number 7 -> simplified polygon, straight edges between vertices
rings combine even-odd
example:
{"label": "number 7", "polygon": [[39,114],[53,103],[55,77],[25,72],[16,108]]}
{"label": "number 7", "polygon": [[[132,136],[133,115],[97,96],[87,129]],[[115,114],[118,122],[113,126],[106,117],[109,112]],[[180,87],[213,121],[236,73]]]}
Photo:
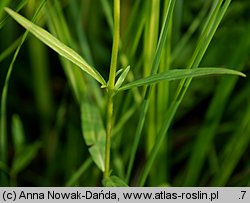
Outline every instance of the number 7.
{"label": "number 7", "polygon": [[244,197],[246,193],[246,191],[241,191],[242,195],[242,198],[240,199],[244,199]]}

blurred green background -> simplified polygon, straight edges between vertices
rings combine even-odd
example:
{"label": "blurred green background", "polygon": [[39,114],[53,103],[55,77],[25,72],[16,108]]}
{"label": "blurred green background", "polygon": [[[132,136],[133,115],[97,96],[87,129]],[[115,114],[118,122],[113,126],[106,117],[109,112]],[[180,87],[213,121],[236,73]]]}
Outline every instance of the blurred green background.
{"label": "blurred green background", "polygon": [[[0,162],[0,185],[25,186],[101,186],[102,173],[93,162],[83,137],[80,102],[82,95],[87,95],[91,102],[99,108],[105,123],[105,103],[104,90],[70,63],[59,57],[56,53],[29,34],[19,52],[9,79],[6,108],[1,107],[1,118],[6,109],[6,123],[2,122],[6,130],[7,136],[6,148],[7,160]],[[209,76],[193,80],[179,108],[151,170],[145,186],[250,186],[250,79],[232,76]],[[81,55],[107,79],[112,46],[112,0],[48,0],[37,17],[36,23],[47,30]],[[132,77],[139,78],[148,75],[147,63],[151,63],[166,7],[167,0],[121,0],[121,45],[119,59],[119,69],[129,65],[135,69]],[[241,71],[249,76],[250,70],[250,0],[233,0],[230,5],[202,61],[200,66],[225,67]],[[193,0],[177,0],[175,6],[165,51],[162,63],[171,68],[185,68],[196,47],[198,38],[215,1]],[[111,162],[113,173],[125,180],[128,162],[138,120],[143,89],[135,89],[130,93],[124,92],[115,97],[115,110]],[[16,49],[25,30],[6,14],[2,7],[7,6],[17,11],[30,20],[41,2],[40,0],[2,0],[0,4],[0,91],[3,96],[8,71]],[[136,156],[129,185],[135,186],[142,171],[160,125],[168,107],[176,92],[179,81],[157,86],[154,92]]]}

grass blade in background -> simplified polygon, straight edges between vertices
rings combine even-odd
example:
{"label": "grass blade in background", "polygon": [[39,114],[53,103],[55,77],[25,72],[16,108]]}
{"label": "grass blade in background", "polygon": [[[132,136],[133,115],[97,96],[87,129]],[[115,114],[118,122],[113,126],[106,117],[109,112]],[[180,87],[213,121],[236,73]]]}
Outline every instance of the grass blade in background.
{"label": "grass blade in background", "polygon": [[[152,149],[145,167],[143,171],[141,176],[139,185],[142,186],[144,185],[147,178],[149,172],[152,166],[160,146],[164,139],[164,137],[169,128],[172,121],[181,102],[193,78],[183,79],[180,83],[175,98],[172,102],[164,120],[164,123],[161,128],[157,136],[153,149]],[[204,31],[200,37],[199,42],[193,55],[190,61],[188,68],[198,68],[199,65],[217,29],[231,1],[229,0],[225,2],[220,11],[220,7],[222,3],[222,0],[219,1],[216,7],[218,11],[214,13],[204,30]]]}
{"label": "grass blade in background", "polygon": [[[17,12],[18,12],[30,1],[28,0],[22,0],[20,1],[19,1],[14,10]],[[7,14],[6,17],[1,20],[1,17],[0,20],[0,29],[1,29],[3,28],[5,24],[7,19],[8,19],[9,16]],[[3,8],[2,6],[1,10],[2,8],[4,12],[4,7],[10,6],[10,3],[8,6],[8,4],[4,6],[2,3]]]}
{"label": "grass blade in background", "polygon": [[[86,32],[85,29],[82,24],[82,16],[80,15],[83,15],[81,9],[83,9],[83,1],[82,4],[79,9],[76,1],[71,1],[70,4],[70,8],[71,14],[73,17],[72,21],[74,21],[70,23],[76,22],[76,31],[77,37],[79,40],[81,51],[83,54],[83,55],[90,64],[94,66],[95,65],[93,59],[93,58],[89,44],[86,36]],[[78,17],[81,16],[81,18]]]}
{"label": "grass blade in background", "polygon": [[[225,186],[228,181],[229,178],[239,162],[240,158],[247,149],[249,147],[250,135],[250,104],[248,107],[247,111],[246,111],[241,123],[237,130],[233,136],[227,143],[222,153],[221,154],[221,161],[220,168],[216,174],[215,175],[211,183],[212,186]],[[250,101],[248,98],[248,105],[249,103]]]}
{"label": "grass blade in background", "polygon": [[[41,125],[41,134],[45,140],[49,133],[49,128],[51,124],[51,119],[53,114],[54,106],[52,92],[50,88],[51,86],[51,80],[49,74],[50,73],[49,66],[49,60],[48,55],[47,46],[33,36],[31,36],[28,41],[29,53],[30,57],[30,61],[32,69],[33,89],[36,107]],[[36,3],[37,2],[33,1],[28,4],[26,8],[26,12],[29,17],[32,16],[33,12],[35,11]],[[40,24],[44,23],[43,20]]]}
{"label": "grass blade in background", "polygon": [[4,12],[4,7],[6,7],[10,2],[10,0],[2,0],[0,3],[0,21],[1,23],[2,16]]}
{"label": "grass blade in background", "polygon": [[[159,34],[160,10],[160,1],[158,0],[154,0],[150,1],[147,1],[146,14],[146,18],[144,36],[144,42],[143,53],[144,57],[143,64],[143,76],[145,77],[149,76],[152,69],[151,68],[154,61],[154,56],[157,46],[158,38]],[[154,141],[157,130],[157,122],[156,107],[155,109],[156,103],[156,90],[155,92],[156,87],[154,86],[153,85],[152,90],[150,96],[150,100],[148,110],[147,109],[146,121],[149,125],[144,125],[145,131],[145,138],[146,142],[145,143],[146,155],[148,155],[153,146]],[[151,185],[154,181],[155,179],[156,178],[151,175],[150,174],[149,181]],[[168,29],[169,31],[170,29],[170,25]]]}
{"label": "grass blade in background", "polygon": [[110,28],[111,34],[113,34],[112,32],[114,24],[113,26],[113,23],[112,10],[110,4],[109,6],[109,1],[107,0],[102,0],[101,3],[106,17],[109,28]]}
{"label": "grass blade in background", "polygon": [[[203,125],[199,131],[188,165],[186,177],[185,185],[194,185],[198,179],[201,169],[201,167],[205,161],[206,155],[209,149],[210,148],[220,121],[222,117],[230,95],[237,82],[237,78],[230,78],[226,79],[223,79],[220,83],[216,91],[206,114],[205,120]],[[249,50],[250,44],[249,36],[250,32],[250,25],[248,24],[237,47],[235,49],[235,53],[230,62],[230,66],[238,67],[238,71],[242,69],[242,62],[247,60],[247,50]],[[213,179],[214,186],[221,186],[225,183],[216,180],[218,177],[215,179]],[[228,170],[224,167],[220,169],[221,173]]]}
{"label": "grass blade in background", "polygon": [[[83,15],[84,11],[84,2],[82,2],[79,8],[76,1],[71,1],[69,6],[70,6],[71,15],[73,16],[72,21],[68,23],[76,23],[76,31],[75,31],[79,42],[79,46],[82,54],[83,56],[87,61],[91,65],[95,67],[95,64],[93,58],[93,54],[92,54],[89,42],[89,40],[87,39],[85,27],[82,24]],[[103,99],[101,90],[97,82],[91,79],[89,81],[93,87],[93,93],[96,99],[97,103],[100,108],[102,108],[104,101]],[[71,30],[72,33],[72,28],[70,28]]]}
{"label": "grass blade in background", "polygon": [[177,44],[173,51],[172,55],[171,56],[171,63],[172,63],[176,60],[181,56],[181,53],[187,44],[194,32],[198,29],[202,22],[206,14],[208,9],[209,9],[209,5],[212,3],[209,1],[205,1],[205,2],[196,19],[195,18],[187,31]]}
{"label": "grass blade in background", "polygon": [[15,50],[18,46],[21,40],[21,38],[19,38],[14,42],[6,49],[0,54],[0,62],[1,62],[6,58],[13,52],[15,51]]}
{"label": "grass blade in background", "polygon": [[[13,57],[12,53],[23,42],[18,33],[22,33],[23,28],[13,21],[7,13],[2,14],[0,22],[0,89],[2,94],[0,142],[2,138],[2,131],[6,132],[7,141],[5,145],[6,159],[5,163],[0,160],[0,181],[2,186],[114,186],[239,186],[245,186],[250,183],[249,153],[249,104],[249,83],[248,78],[234,77],[249,75],[249,17],[250,2],[242,0],[235,1],[225,0],[208,1],[200,0],[187,1],[183,0],[138,0],[134,1],[104,0],[98,2],[89,0],[77,1],[44,0],[46,5],[35,24],[52,35],[81,58],[90,68],[91,73],[87,73],[69,60],[48,47],[33,36],[29,37],[26,44],[15,58],[15,67],[8,68]],[[27,19],[31,19],[41,1],[20,0],[16,1],[2,0],[0,4],[0,8],[7,6]],[[105,140],[105,126],[108,122],[113,130],[108,132],[112,141],[107,145],[108,153],[104,156]],[[113,62],[117,59],[117,63],[112,63],[110,72],[110,57],[113,38],[116,46]],[[12,72],[7,91],[4,82]],[[98,67],[94,78],[91,74],[96,71],[92,67]],[[109,83],[100,78],[107,79],[111,72]],[[47,71],[47,80],[41,75]],[[113,109],[112,114],[106,115],[109,109]],[[42,79],[45,86],[38,85]],[[45,48],[41,52],[39,44]],[[45,95],[51,91],[50,98]],[[121,8],[116,7],[121,1]],[[7,177],[4,183],[2,177]],[[120,21],[120,26],[115,25]],[[224,67],[237,69],[231,70]],[[105,172],[102,177],[103,167]],[[197,80],[201,76],[207,76]]]}
{"label": "grass blade in background", "polygon": [[[86,77],[79,68],[75,68],[74,65],[64,58],[60,57],[61,62],[68,81],[73,91],[75,97],[80,107],[83,102],[86,102],[84,98],[90,98],[91,102],[90,105],[98,104],[99,108],[104,101],[103,97],[100,97],[100,88],[97,83],[93,78]],[[72,36],[72,31],[68,25],[63,15],[61,6],[59,1],[55,0],[51,2],[48,2],[47,7],[47,12],[48,22],[49,28],[51,33],[56,36],[63,42],[70,45],[76,49],[78,49]],[[102,168],[101,164],[102,160],[102,156],[100,156],[100,144],[97,139],[96,141],[95,141],[97,145],[92,148],[89,148],[89,153],[91,151],[97,163],[99,163],[100,168]],[[86,40],[80,40],[80,45],[81,49],[85,49],[85,46],[89,47]],[[84,109],[80,108],[82,117],[85,114]],[[100,114],[100,110],[95,106],[95,110]],[[72,173],[71,165],[67,167]],[[83,126],[81,126],[83,135],[85,137],[84,133]],[[87,55],[85,56],[91,57],[89,53],[83,53]],[[56,173],[56,168],[55,170],[51,173]],[[88,58],[89,62],[92,58]],[[86,121],[82,120],[81,122],[83,123]],[[91,89],[91,92],[87,91]],[[70,148],[70,144],[66,144],[69,146]],[[83,37],[82,35],[78,37]]]}
{"label": "grass blade in background", "polygon": [[5,8],[6,12],[10,15],[19,23],[30,32],[40,40],[48,46],[57,52],[57,53],[71,61],[71,62],[75,64],[85,72],[87,73],[94,78],[103,85],[106,85],[106,82],[98,72],[98,71],[93,68],[79,55],[73,50],[61,42],[45,30],[38,26],[34,24],[22,16],[8,8]]}
{"label": "grass blade in background", "polygon": [[[149,103],[151,88],[153,87],[149,86],[151,87],[147,87],[145,95],[143,101],[138,125],[136,131],[134,142],[131,153],[126,177],[127,182],[129,181],[131,174],[132,167],[134,163],[135,156],[139,143],[142,131],[144,124],[147,111],[148,111]],[[156,74],[160,63],[160,59],[165,42],[168,31],[168,29],[170,26],[170,20],[174,9],[175,1],[176,0],[170,0],[168,6],[167,12],[165,16],[164,22],[162,27],[160,37],[158,42],[157,47],[152,66],[151,71],[151,75],[152,75]]]}
{"label": "grass blade in background", "polygon": [[[57,4],[53,5],[51,4],[56,2],[52,2],[48,1],[46,6],[47,12],[46,11],[47,22],[50,32],[55,36],[61,41],[66,44],[69,44],[74,45],[74,41],[73,41],[69,31],[69,29],[61,12],[61,7]],[[77,68],[78,67],[65,58],[61,56],[60,61],[63,67],[65,74],[72,89],[75,97],[79,104],[80,102],[80,98],[82,98],[84,93],[85,83],[81,69]]]}
{"label": "grass blade in background", "polygon": [[[3,90],[1,97],[1,113],[0,122],[1,120],[0,129],[1,130],[0,137],[0,151],[1,149],[0,157],[0,161],[2,164],[6,164],[7,162],[7,131],[6,127],[7,125],[6,116],[7,100],[7,96],[9,84],[10,77],[13,69],[14,64],[22,46],[28,34],[28,31],[26,31],[21,40],[15,52],[12,60],[8,70],[4,85]],[[0,173],[1,180],[0,185],[6,186],[7,184],[8,186],[6,175],[1,172]],[[34,21],[45,4],[46,0],[43,0],[34,15],[33,19]]]}
{"label": "grass blade in background", "polygon": [[66,187],[70,187],[75,185],[78,180],[90,166],[92,162],[92,159],[90,158],[88,158],[80,167],[76,172],[74,172],[73,176],[70,178],[66,184]]}

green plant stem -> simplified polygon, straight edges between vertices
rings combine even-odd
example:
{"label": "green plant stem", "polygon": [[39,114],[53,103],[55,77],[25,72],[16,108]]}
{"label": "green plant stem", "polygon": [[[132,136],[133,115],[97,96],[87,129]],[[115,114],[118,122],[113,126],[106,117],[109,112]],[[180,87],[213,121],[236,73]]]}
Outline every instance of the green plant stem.
{"label": "green plant stem", "polygon": [[112,126],[113,106],[113,93],[115,84],[115,80],[117,63],[119,45],[120,27],[120,0],[114,0],[114,24],[113,39],[113,43],[111,61],[110,67],[109,80],[107,90],[108,99],[107,106],[107,117],[106,132],[106,136],[105,157],[105,163],[104,178],[106,178],[109,176],[110,160],[111,137]]}
{"label": "green plant stem", "polygon": [[110,161],[110,157],[111,141],[112,122],[113,108],[113,101],[112,96],[108,95],[107,113],[107,120],[106,133],[106,137],[105,154],[105,165],[104,176],[105,178],[109,176]]}
{"label": "green plant stem", "polygon": [[113,43],[111,60],[109,78],[109,82],[108,87],[109,91],[113,91],[113,90],[115,83],[115,79],[117,62],[119,45],[120,26],[120,0],[114,0],[114,24],[113,39]]}

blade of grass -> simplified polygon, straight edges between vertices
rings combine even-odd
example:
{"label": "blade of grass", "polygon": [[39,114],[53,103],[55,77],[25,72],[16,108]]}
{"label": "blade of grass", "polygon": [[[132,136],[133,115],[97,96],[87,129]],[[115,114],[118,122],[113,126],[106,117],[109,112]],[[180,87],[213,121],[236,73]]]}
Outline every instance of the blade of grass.
{"label": "blade of grass", "polygon": [[[143,53],[144,57],[143,64],[143,73],[144,77],[145,77],[151,74],[150,73],[153,61],[154,54],[157,46],[158,35],[159,29],[160,1],[158,0],[154,0],[150,1],[147,1],[148,4],[146,12],[147,12],[147,17],[145,25],[144,38],[144,46]],[[155,110],[156,102],[156,94],[155,90],[156,86],[152,87],[151,95],[151,99],[150,99],[146,121],[149,124],[145,126],[146,141],[145,144],[146,154],[149,154],[154,142],[156,131],[156,114]],[[153,182],[155,178],[151,176],[149,181],[152,183]]]}
{"label": "blade of grass", "polygon": [[[150,182],[157,186],[162,185],[169,182],[170,174],[170,164],[169,159],[170,161],[169,152],[170,152],[169,143],[167,136],[164,140],[165,144],[161,147],[157,157],[157,162],[155,162],[155,167],[151,169],[151,174],[155,174],[155,178],[150,175]],[[164,112],[169,108],[170,92],[170,85],[169,81],[164,81],[157,84],[156,87],[156,103],[155,107],[156,109],[155,113],[156,123],[156,131],[158,132],[161,125],[163,121],[164,114],[161,113]],[[170,69],[172,54],[173,34],[172,36],[173,30],[173,18],[176,24],[176,19],[174,13],[171,19],[170,26],[168,32],[167,37],[163,51],[159,68],[159,74]],[[164,11],[162,16],[162,20],[164,17],[165,12],[166,14],[168,3],[170,2],[166,1],[164,3]],[[175,4],[175,10],[176,10],[178,4]],[[168,161],[163,162],[161,161],[165,159]]]}
{"label": "blade of grass", "polygon": [[113,25],[112,10],[108,0],[102,0],[101,3],[106,17],[108,24],[109,28],[110,28],[112,34],[113,27],[115,25]]}
{"label": "blade of grass", "polygon": [[[139,27],[134,25],[134,24],[137,24],[137,21],[133,20],[136,19],[138,17],[138,13],[140,13],[141,9],[140,5],[141,1],[142,0],[136,0],[138,1],[134,1],[134,4],[130,15],[129,18],[127,27],[123,38],[126,45],[127,43],[125,42],[128,42],[130,37],[130,33],[136,28]],[[144,22],[144,20],[139,21],[142,22]],[[144,8],[146,6],[143,6],[143,10]],[[144,3],[143,5],[145,5]]]}
{"label": "blade of grass", "polygon": [[[128,66],[132,62],[134,71],[129,71],[127,77],[127,81],[133,81],[135,77],[134,75],[140,68],[143,62],[142,57],[136,57],[136,51],[141,52],[139,44],[142,39],[146,16],[146,11],[147,3],[143,3],[140,7],[140,0],[134,2],[131,13],[129,16],[128,24],[126,25],[125,34],[121,36],[122,44],[120,51],[120,58],[121,66],[124,67]],[[118,135],[122,137],[123,131],[117,131],[115,126],[119,125],[120,130],[122,126],[121,124],[127,121],[132,116],[134,111],[139,107],[142,99],[140,91],[137,89],[132,89],[131,93],[125,92],[121,95],[115,99],[117,108],[115,112],[116,112],[117,118],[119,118],[118,122],[114,127],[114,134]],[[136,105],[133,111],[129,111],[129,117],[126,110],[131,107],[130,102],[134,98]],[[137,19],[141,19],[139,21],[133,20],[135,15]],[[125,114],[126,119],[122,119]],[[122,117],[118,116],[122,114]]]}
{"label": "blade of grass", "polygon": [[[82,77],[84,76],[81,72],[81,70],[77,68],[71,63],[67,60],[61,56],[61,61],[65,72],[73,90],[75,96],[79,103],[81,99],[85,93],[86,85],[93,90],[93,96],[97,102],[97,103],[101,108],[104,100],[101,96],[100,89],[96,81],[89,77]],[[47,2],[47,10],[49,27],[52,33],[56,36],[63,42],[70,45],[74,45],[73,48],[77,50],[76,44],[71,36],[70,29],[62,12],[63,8],[62,10],[60,3],[56,0],[52,2]],[[83,30],[80,25],[81,23],[77,15],[76,23],[79,21],[77,30],[79,29],[81,30],[80,34],[78,30],[77,32],[79,36],[81,49],[84,50],[82,55],[86,55],[87,59],[94,65],[90,51],[87,51],[89,46],[87,40],[85,40]]]}
{"label": "blade of grass", "polygon": [[[181,81],[174,100],[173,101],[168,111],[164,120],[164,124],[162,126],[158,135],[157,136],[154,146],[142,173],[139,183],[140,187],[144,185],[147,178],[149,172],[151,168],[161,144],[162,143],[167,132],[179,106],[192,80],[192,78],[188,78],[190,79],[184,79]],[[226,11],[231,1],[229,0],[226,1],[221,9],[222,10],[219,10],[222,2],[222,0],[217,4],[217,8],[218,12],[214,12],[213,16],[210,20],[201,36],[198,44],[192,58],[191,59],[188,68],[197,68],[201,61],[204,55],[206,50],[212,39],[218,27],[220,22]]]}
{"label": "blade of grass", "polygon": [[[48,1],[47,4],[46,9],[47,21],[50,32],[64,43],[72,45],[74,43],[69,32],[69,30],[64,18],[60,13],[61,11],[60,6],[58,9],[58,3],[53,6],[52,2]],[[85,82],[81,69],[77,68],[78,67],[63,57],[59,57],[65,73],[72,89],[75,97],[78,102],[79,103],[80,103],[80,99],[84,93],[85,89]]]}
{"label": "blade of grass", "polygon": [[[150,94],[151,90],[151,86],[147,87],[143,102],[141,106],[142,106],[138,125],[136,130],[135,139],[132,148],[127,171],[126,178],[127,183],[128,183],[131,175],[132,167],[134,163],[134,161],[135,155],[137,150],[141,135],[145,120],[146,113],[148,109],[149,103]],[[160,57],[165,43],[168,30],[170,24],[170,20],[173,12],[175,1],[176,0],[170,0],[169,3],[167,11],[165,16],[163,25],[161,31],[160,37],[157,46],[156,52],[154,57],[153,64],[151,70],[151,75],[156,74],[157,72],[160,61]]]}
{"label": "blade of grass", "polygon": [[[203,126],[199,131],[192,152],[192,154],[189,160],[188,165],[185,183],[185,185],[194,185],[198,178],[201,170],[201,166],[203,165],[205,157],[213,139],[216,133],[216,130],[218,127],[230,95],[231,94],[236,83],[238,78],[224,78],[220,83],[217,88],[210,105],[208,108]],[[250,25],[249,23],[245,31],[242,35],[242,37],[237,47],[233,58],[231,60],[230,65],[238,68],[238,70],[242,70],[241,62],[247,60],[247,51],[250,45],[250,41],[248,37],[250,33]]]}
{"label": "blade of grass", "polygon": [[[142,4],[140,8],[140,0],[139,0],[137,1],[136,1],[132,9],[131,15],[129,17],[128,24],[126,27],[125,34],[123,35],[122,42],[123,44],[121,52],[123,55],[121,56],[125,56],[127,61],[132,61],[139,46],[138,46],[143,34],[143,30],[145,25],[146,19],[147,14],[146,16],[147,3]],[[134,20],[131,20],[136,18],[140,19],[140,21]],[[122,64],[125,68],[128,64]],[[130,75],[132,75],[132,72],[130,72]],[[123,62],[123,60],[120,61]]]}
{"label": "blade of grass", "polygon": [[[222,157],[220,170],[218,172],[214,177],[211,183],[211,185],[216,186],[223,186],[227,183],[229,178],[232,174],[240,159],[249,146],[250,140],[250,105],[248,105],[248,109],[247,109],[240,125],[235,133],[228,143],[227,143],[225,148],[222,153],[221,157]],[[250,102],[248,99],[248,103]]]}
{"label": "blade of grass", "polygon": [[[61,57],[61,61],[68,80],[70,83],[77,100],[81,107],[82,106],[82,102],[87,102],[89,98],[93,99],[93,98],[97,100],[98,96],[97,98],[95,95],[97,84],[92,78],[84,77],[83,76],[79,69],[72,68],[73,64],[67,60]],[[67,44],[76,45],[72,39],[70,31],[62,13],[62,8],[60,8],[60,3],[56,0],[52,2],[48,2],[48,8],[47,6],[49,27],[52,33],[65,43]],[[102,170],[103,166],[103,155],[99,155],[102,153],[102,149],[104,148],[105,140],[103,141],[102,135],[100,140],[95,140],[95,145],[94,145],[88,149],[91,154],[91,156]],[[82,117],[81,119],[82,123],[86,123],[83,117],[87,113],[81,108],[81,113]],[[94,107],[96,113],[98,110],[98,117],[100,113],[98,107]],[[82,124],[83,135],[85,136],[84,130],[84,126]],[[86,88],[94,90],[89,93]],[[91,125],[95,131],[95,129],[92,124]],[[97,102],[103,102],[101,100]],[[99,121],[102,122],[100,118]]]}
{"label": "blade of grass", "polygon": [[[76,1],[71,1],[70,4],[70,8],[71,14],[73,17],[72,22],[70,23],[75,23],[76,25],[76,32],[79,43],[80,49],[82,54],[90,64],[91,65],[95,66],[95,64],[93,60],[93,56],[91,52],[90,46],[86,35],[86,31],[84,27],[82,25],[82,21],[83,17],[79,17],[79,16],[83,16],[83,12],[84,2],[82,2],[80,7],[79,9]],[[100,108],[103,107],[104,99],[103,100],[101,89],[99,88],[98,83],[91,79],[87,80],[90,82],[93,87],[93,93],[98,105]]]}
{"label": "blade of grass", "polygon": [[4,10],[4,6],[5,8],[10,2],[10,0],[2,0],[0,3],[0,19],[1,21]]}
{"label": "blade of grass", "polygon": [[180,40],[174,49],[171,58],[171,63],[172,63],[180,56],[183,49],[190,39],[194,32],[198,29],[200,24],[201,24],[202,20],[205,16],[209,7],[209,6],[211,2],[206,0],[202,8],[197,16],[196,20],[195,18],[194,20],[187,31]]}
{"label": "blade of grass", "polygon": [[75,64],[85,72],[87,73],[103,85],[107,85],[105,81],[99,73],[99,72],[92,67],[78,54],[75,51],[64,44],[48,32],[40,27],[34,24],[19,14],[8,8],[5,8],[6,12],[11,16],[20,24],[40,40],[59,54],[64,57],[71,61],[71,62]]}
{"label": "blade of grass", "polygon": [[[27,37],[28,33],[28,31],[26,31],[21,40],[15,52],[12,60],[8,70],[3,89],[1,100],[1,124],[0,131],[1,129],[0,138],[0,151],[1,149],[0,158],[0,162],[1,162],[5,164],[7,163],[7,132],[6,125],[7,127],[6,115],[7,101],[7,97],[9,82],[10,78],[13,68],[14,64],[22,46],[22,45]],[[32,21],[36,21],[35,20],[40,12],[44,6],[46,2],[46,0],[43,0],[37,10],[33,17]],[[6,174],[0,173],[0,181],[1,179],[0,185],[6,186],[7,184],[7,179],[5,175]]]}
{"label": "blade of grass", "polygon": [[74,186],[79,179],[90,166],[92,162],[92,159],[90,158],[88,158],[80,167],[72,176],[68,181],[66,184],[66,187],[70,187]]}
{"label": "blade of grass", "polygon": [[[23,0],[19,2],[15,9],[16,12],[18,12],[30,1],[28,0]],[[0,23],[0,29],[5,25],[6,21],[7,20],[9,16],[8,15],[4,18],[3,19]],[[6,4],[3,8],[7,6]]]}
{"label": "blade of grass", "polygon": [[[50,83],[49,68],[47,48],[42,42],[35,38],[36,37],[31,36],[28,41],[28,47],[29,51],[32,74],[33,84],[33,90],[35,99],[36,107],[39,117],[41,125],[41,133],[44,141],[49,134],[48,130],[51,123],[51,119],[53,114],[54,106],[51,89],[50,90],[51,85]],[[27,16],[31,17],[36,7],[36,2],[32,0],[27,6]]]}
{"label": "blade of grass", "polygon": [[0,54],[0,62],[1,62],[6,58],[14,51],[15,51],[15,50],[19,44],[21,40],[21,37],[20,37],[16,40],[7,48]]}
{"label": "blade of grass", "polygon": [[[89,77],[85,77],[81,72],[81,70],[77,68],[71,63],[67,60],[62,57],[60,59],[62,63],[65,73],[72,88],[75,96],[78,102],[81,103],[81,98],[84,98],[86,93],[86,87],[91,88],[93,93],[95,100],[100,107],[102,106],[103,100],[101,96],[100,89],[96,81]],[[56,0],[52,2],[48,2],[47,6],[47,10],[49,27],[52,33],[56,36],[63,42],[67,44],[74,45],[76,44],[72,38],[69,27],[63,15],[61,6],[59,2]],[[88,49],[88,45],[83,36],[78,37],[81,38],[80,43],[81,48],[85,50]],[[92,61],[92,57],[89,55],[90,53],[83,52],[86,56],[89,61]],[[79,20],[77,18],[77,23]],[[76,49],[78,47],[73,47]],[[83,33],[85,32],[80,32]]]}
{"label": "blade of grass", "polygon": [[189,78],[214,74],[230,74],[237,75],[245,77],[245,74],[235,70],[233,70],[222,68],[207,68],[203,67],[205,68],[195,69],[174,69],[166,71],[162,73],[157,74],[141,79],[135,81],[127,84],[118,89],[119,91],[124,90],[126,90],[146,85],[151,85],[165,80],[169,81],[181,79],[185,78]]}
{"label": "blade of grass", "polygon": [[86,59],[91,65],[95,65],[93,59],[93,57],[91,53],[90,47],[88,43],[85,31],[85,29],[82,25],[82,17],[80,19],[79,16],[82,16],[82,7],[84,6],[84,3],[82,2],[83,5],[80,6],[80,8],[78,8],[78,5],[76,1],[71,1],[70,3],[70,7],[71,15],[73,16],[72,23],[75,22],[76,22],[76,28],[77,38],[79,39],[81,51],[82,52],[84,57],[86,57]]}

